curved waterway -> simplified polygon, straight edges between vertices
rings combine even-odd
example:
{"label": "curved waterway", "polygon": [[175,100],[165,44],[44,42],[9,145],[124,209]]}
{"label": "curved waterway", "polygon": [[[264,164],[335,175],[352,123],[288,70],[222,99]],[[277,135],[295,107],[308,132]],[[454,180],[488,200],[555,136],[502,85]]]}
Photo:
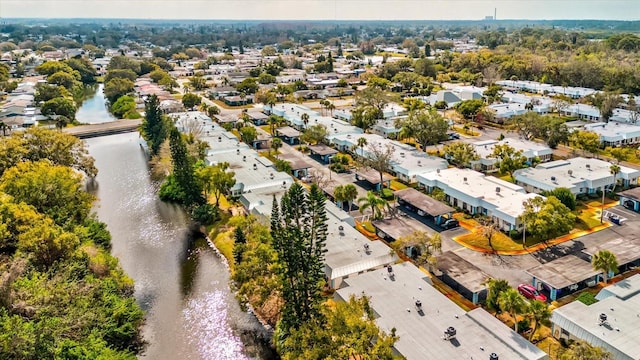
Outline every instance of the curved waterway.
{"label": "curved waterway", "polygon": [[[269,345],[269,335],[253,316],[241,310],[228,285],[229,275],[224,263],[210,247],[198,232],[193,229],[183,211],[179,207],[160,201],[157,194],[157,185],[150,180],[146,156],[140,147],[138,132],[87,139],[89,154],[94,157],[99,173],[95,181],[88,185],[88,190],[98,197],[95,210],[100,220],[106,223],[112,235],[112,253],[119,259],[124,271],[135,280],[135,297],[147,314],[143,334],[149,344],[141,358],[156,360],[192,359],[199,360],[276,359]],[[106,107],[96,107],[89,98],[78,112],[79,122],[89,122],[85,115],[90,113],[92,122],[110,122]],[[99,110],[83,111],[85,105]]]}

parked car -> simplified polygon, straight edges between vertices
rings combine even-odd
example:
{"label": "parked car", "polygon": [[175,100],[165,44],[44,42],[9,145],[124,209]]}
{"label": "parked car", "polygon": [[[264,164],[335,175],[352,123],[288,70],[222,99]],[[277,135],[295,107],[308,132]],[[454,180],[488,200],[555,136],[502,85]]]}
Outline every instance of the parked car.
{"label": "parked car", "polygon": [[451,229],[459,226],[459,221],[456,219],[447,219],[447,220],[443,222],[440,226],[444,228],[445,229]]}
{"label": "parked car", "polygon": [[547,297],[545,295],[541,293],[532,286],[528,284],[520,284],[517,289],[519,293],[528,299],[532,299],[541,301],[545,302],[547,301]]}
{"label": "parked car", "polygon": [[448,137],[449,140],[453,140],[460,139],[460,138],[459,134],[455,133],[450,133],[449,132]]}

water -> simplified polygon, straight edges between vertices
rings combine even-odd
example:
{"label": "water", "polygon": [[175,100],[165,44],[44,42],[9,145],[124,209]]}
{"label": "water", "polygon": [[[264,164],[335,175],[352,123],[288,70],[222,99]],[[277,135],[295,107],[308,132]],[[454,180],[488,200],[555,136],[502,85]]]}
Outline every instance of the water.
{"label": "water", "polygon": [[109,122],[117,120],[114,116],[107,111],[106,103],[106,99],[103,92],[104,86],[103,84],[99,84],[94,94],[83,101],[82,105],[78,110],[76,114],[76,119],[81,123],[89,124]]}
{"label": "water", "polygon": [[90,153],[95,159],[99,173],[94,182],[87,186],[98,198],[95,209],[100,220],[106,223],[112,235],[112,253],[119,259],[124,270],[135,280],[135,297],[148,314],[143,332],[149,345],[141,358],[157,360],[172,359],[212,360],[273,359],[274,355],[267,344],[269,336],[255,318],[241,310],[228,286],[229,276],[225,265],[199,234],[191,228],[187,218],[181,208],[159,201],[157,194],[157,185],[150,181],[145,154],[140,149],[138,132],[85,140]]}

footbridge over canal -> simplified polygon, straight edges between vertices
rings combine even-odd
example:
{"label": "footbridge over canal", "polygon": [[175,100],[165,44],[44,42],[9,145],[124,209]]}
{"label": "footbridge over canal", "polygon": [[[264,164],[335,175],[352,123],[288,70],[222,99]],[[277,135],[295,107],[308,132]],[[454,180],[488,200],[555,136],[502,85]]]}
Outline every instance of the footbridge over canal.
{"label": "footbridge over canal", "polygon": [[62,131],[68,134],[73,135],[81,139],[105,136],[109,135],[132,132],[138,131],[142,121],[141,119],[134,119],[130,120],[120,120],[109,122],[96,124],[82,125],[63,129]]}

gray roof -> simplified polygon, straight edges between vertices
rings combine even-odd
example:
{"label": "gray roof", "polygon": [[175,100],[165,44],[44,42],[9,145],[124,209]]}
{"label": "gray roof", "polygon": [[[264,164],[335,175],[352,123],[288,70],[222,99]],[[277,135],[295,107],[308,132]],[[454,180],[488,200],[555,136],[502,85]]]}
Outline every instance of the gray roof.
{"label": "gray roof", "polygon": [[297,130],[289,126],[284,126],[286,127],[281,127],[276,129],[276,133],[280,134],[280,135],[288,137],[293,138],[297,137],[301,135],[300,131]]}
{"label": "gray roof", "polygon": [[318,144],[314,145],[309,145],[308,148],[311,152],[321,156],[330,155],[338,153],[338,150],[335,149],[324,144]]}
{"label": "gray roof", "polygon": [[313,167],[313,164],[310,163],[303,159],[292,154],[281,154],[278,159],[284,160],[290,163],[292,171],[293,170],[297,170],[308,169]]}
{"label": "gray roof", "polygon": [[429,233],[433,232],[430,228],[418,221],[408,216],[403,217],[397,217],[379,220],[372,222],[375,227],[389,236],[394,239],[397,239],[403,236],[409,235],[415,231],[424,231]]}
{"label": "gray roof", "polygon": [[[412,264],[406,263],[393,265],[394,278],[390,278],[386,269],[374,271],[343,280],[347,286],[336,291],[336,298],[346,300],[352,295],[360,296],[364,294],[370,297],[370,305],[377,315],[376,322],[381,329],[388,333],[394,327],[399,338],[393,347],[408,360],[419,359],[488,359],[490,353],[495,353],[502,359],[548,359],[547,355],[520,336],[482,309],[467,313],[432,286],[429,277]],[[455,340],[447,341],[443,339],[444,331],[449,327],[454,327],[457,332]],[[423,313],[418,313],[414,307],[416,300],[421,300]]]}
{"label": "gray roof", "polygon": [[455,212],[455,209],[413,188],[408,188],[399,190],[394,193],[398,198],[402,200],[432,216],[442,215]]}
{"label": "gray roof", "polygon": [[[601,347],[613,354],[613,358],[617,360],[627,360],[640,359],[640,296],[637,295],[625,300],[612,296],[588,306],[579,301],[572,302],[553,311],[551,321],[559,327],[568,331],[571,335],[584,340],[592,345]],[[607,316],[607,325],[599,325],[599,316],[602,312]]]}
{"label": "gray roof", "polygon": [[636,274],[628,278],[621,280],[614,284],[604,287],[597,295],[595,299],[602,300],[608,297],[613,296],[625,300],[640,293],[640,274]]}
{"label": "gray roof", "polygon": [[593,270],[592,265],[588,262],[579,258],[574,255],[567,255],[544,264],[539,265],[530,269],[526,270],[528,274],[545,283],[557,289],[561,289],[588,279],[600,273],[599,271]]}
{"label": "gray roof", "polygon": [[597,243],[583,250],[583,252],[589,255],[593,255],[602,250],[608,250],[615,254],[619,265],[624,265],[640,259],[640,251],[637,250],[640,248],[640,238],[635,237],[631,238],[626,237],[624,238],[617,238],[601,243]]}
{"label": "gray roof", "polygon": [[[380,175],[378,171],[370,168],[365,168],[357,171],[356,174],[370,183],[375,185],[376,184],[380,183]],[[383,181],[387,181],[392,179],[392,177],[385,173],[383,173]]]}
{"label": "gray roof", "polygon": [[473,293],[478,293],[487,288],[484,283],[490,276],[474,265],[466,260],[462,258],[452,251],[448,251],[437,257],[437,264],[438,268],[459,284],[468,290]]}
{"label": "gray roof", "polygon": [[636,200],[640,200],[640,187],[637,187],[635,188],[623,191],[618,193],[618,195],[623,196],[627,198]]}

